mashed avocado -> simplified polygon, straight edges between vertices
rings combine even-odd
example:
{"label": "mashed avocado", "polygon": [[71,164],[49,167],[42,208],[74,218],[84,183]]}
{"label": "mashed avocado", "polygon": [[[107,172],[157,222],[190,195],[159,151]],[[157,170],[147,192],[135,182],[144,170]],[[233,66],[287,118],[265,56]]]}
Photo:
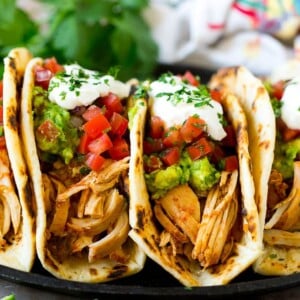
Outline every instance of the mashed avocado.
{"label": "mashed avocado", "polygon": [[48,156],[47,154],[58,155],[63,159],[65,163],[69,163],[73,157],[77,146],[79,142],[79,131],[71,125],[70,118],[70,113],[56,104],[49,101],[48,98],[48,92],[39,87],[35,87],[33,91],[33,102],[34,122],[35,134],[38,148],[42,151],[42,158],[46,159]]}
{"label": "mashed avocado", "polygon": [[161,197],[169,190],[180,184],[189,183],[196,193],[202,193],[207,191],[211,189],[218,181],[220,177],[220,172],[214,168],[214,167],[209,161],[207,157],[198,160],[192,161],[188,154],[184,152],[178,164],[173,165],[165,169],[161,170],[156,170],[148,174],[145,174],[145,178],[148,189],[151,194],[153,199],[157,199]]}
{"label": "mashed avocado", "polygon": [[300,152],[300,138],[295,139],[289,142],[284,142],[279,138],[277,138],[276,141],[275,150],[275,154],[273,163],[273,167],[277,170],[283,175],[284,179],[288,179],[293,177],[294,172],[294,168],[293,163],[297,156]]}

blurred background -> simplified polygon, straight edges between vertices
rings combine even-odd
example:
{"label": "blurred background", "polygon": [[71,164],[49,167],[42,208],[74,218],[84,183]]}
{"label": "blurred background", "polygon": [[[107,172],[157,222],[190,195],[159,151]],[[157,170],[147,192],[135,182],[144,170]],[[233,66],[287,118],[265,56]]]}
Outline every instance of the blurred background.
{"label": "blurred background", "polygon": [[[37,56],[47,57],[54,56],[62,63],[76,62],[87,68],[105,71],[112,66],[120,66],[119,78],[126,79],[137,77],[141,79],[152,76],[158,67],[179,66],[183,68],[194,68],[213,71],[223,66],[244,65],[258,75],[268,75],[283,64],[288,71],[299,69],[300,51],[299,41],[300,25],[300,0],[63,0],[0,0],[0,54],[2,59],[12,47],[26,46]],[[294,61],[287,66],[286,62]]]}

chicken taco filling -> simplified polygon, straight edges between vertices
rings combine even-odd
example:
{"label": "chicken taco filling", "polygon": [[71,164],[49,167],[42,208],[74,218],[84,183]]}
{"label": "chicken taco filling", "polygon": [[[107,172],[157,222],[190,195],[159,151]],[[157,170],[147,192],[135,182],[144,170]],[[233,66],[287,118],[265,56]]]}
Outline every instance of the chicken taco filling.
{"label": "chicken taco filling", "polygon": [[276,137],[274,159],[271,173],[269,181],[269,188],[267,204],[267,212],[265,228],[267,229],[264,236],[265,241],[269,244],[274,244],[291,246],[296,245],[286,231],[294,231],[299,229],[300,201],[300,105],[299,99],[300,83],[300,78],[295,78],[287,82],[281,81],[271,84],[265,81],[265,85],[270,95],[273,110],[276,117]]}
{"label": "chicken taco filling", "polygon": [[0,250],[4,250],[13,243],[20,229],[21,219],[21,208],[17,194],[15,190],[15,184],[13,181],[13,176],[7,151],[4,131],[3,106],[3,81],[0,81],[0,171],[1,175],[0,180],[0,244]]}
{"label": "chicken taco filling", "polygon": [[210,90],[204,85],[200,83],[200,79],[189,72],[181,76],[176,76],[170,73],[162,74],[158,80],[144,83],[137,92],[139,96],[141,91],[147,95],[149,105],[145,136],[143,145],[144,175],[155,218],[160,227],[160,237],[159,246],[166,249],[171,255],[184,257],[191,261],[198,262],[204,269],[223,262],[235,252],[235,242],[239,241],[243,232],[242,225],[242,205],[240,201],[239,172],[239,165],[236,149],[237,143],[234,129],[222,107],[222,96],[217,90]]}
{"label": "chicken taco filling", "polygon": [[42,65],[37,65],[34,70],[35,84],[33,91],[32,106],[34,121],[34,132],[44,185],[44,204],[47,216],[47,246],[54,258],[59,261],[71,256],[78,256],[87,255],[89,262],[94,262],[99,258],[108,257],[119,262],[126,263],[130,250],[127,244],[129,227],[128,218],[128,173],[130,150],[129,144],[126,100],[130,92],[130,86],[115,79],[115,76],[85,69],[77,64],[60,66],[54,58],[45,59]]}

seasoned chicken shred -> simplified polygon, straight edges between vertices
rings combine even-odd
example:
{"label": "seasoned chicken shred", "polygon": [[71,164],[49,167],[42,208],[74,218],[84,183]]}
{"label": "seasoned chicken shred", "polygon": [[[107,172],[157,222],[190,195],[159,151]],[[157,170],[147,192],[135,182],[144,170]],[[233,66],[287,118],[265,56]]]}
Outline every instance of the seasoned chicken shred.
{"label": "seasoned chicken shred", "polygon": [[10,232],[16,234],[20,228],[21,218],[21,208],[18,197],[15,191],[14,183],[13,183],[8,155],[6,149],[1,149],[0,152],[0,248],[5,246],[9,240],[10,236]]}
{"label": "seasoned chicken shred", "polygon": [[190,259],[197,260],[204,269],[224,261],[230,254],[234,243],[230,237],[230,233],[236,221],[238,209],[238,171],[230,172],[223,171],[219,183],[209,193],[204,202],[203,213],[201,210],[201,201],[191,188],[187,185],[180,185],[169,191],[163,197],[156,201],[154,208],[154,213],[156,218],[163,228],[160,238],[160,247],[164,247],[171,246],[171,251],[173,255],[183,254]]}
{"label": "seasoned chicken shred", "polygon": [[[48,242],[52,245],[51,250],[60,249],[57,244],[65,248],[60,252],[52,253],[53,256],[61,257],[64,255],[82,255],[86,250],[89,262],[93,262],[99,258],[111,256],[121,260],[127,255],[122,252],[122,245],[126,242],[129,230],[128,211],[126,196],[120,193],[118,185],[123,173],[128,171],[129,165],[129,158],[128,157],[118,161],[112,161],[103,169],[99,172],[92,171],[80,181],[67,187],[53,176],[43,174],[45,193],[45,204],[47,208],[51,202],[52,211],[47,215],[49,237]],[[116,255],[112,255],[116,250]]]}

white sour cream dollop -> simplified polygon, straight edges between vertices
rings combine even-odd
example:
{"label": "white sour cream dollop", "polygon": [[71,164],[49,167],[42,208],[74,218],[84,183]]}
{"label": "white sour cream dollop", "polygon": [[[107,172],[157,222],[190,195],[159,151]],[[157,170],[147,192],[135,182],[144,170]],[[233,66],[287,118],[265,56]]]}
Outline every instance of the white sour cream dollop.
{"label": "white sour cream dollop", "polygon": [[151,83],[149,91],[151,115],[158,116],[164,121],[167,128],[178,125],[182,125],[184,121],[188,119],[189,116],[197,115],[206,122],[208,134],[215,140],[222,140],[226,135],[220,120],[223,115],[223,110],[221,104],[214,100],[207,98],[203,101],[203,105],[198,105],[201,103],[200,96],[197,101],[198,92],[198,88],[190,85],[182,81],[180,77],[170,75]]}
{"label": "white sour cream dollop", "polygon": [[281,117],[287,126],[291,129],[296,129],[300,130],[300,77],[296,77],[290,81],[285,88],[281,101],[282,102],[281,113]]}
{"label": "white sour cream dollop", "polygon": [[85,69],[75,63],[71,65],[64,65],[65,71],[62,73],[55,76],[50,80],[49,89],[49,100],[66,109],[73,109],[78,106],[87,106],[93,103],[98,97],[102,97],[108,95],[110,92],[115,94],[121,98],[129,97],[130,87],[129,85],[117,80],[111,75],[100,75],[99,72]]}

